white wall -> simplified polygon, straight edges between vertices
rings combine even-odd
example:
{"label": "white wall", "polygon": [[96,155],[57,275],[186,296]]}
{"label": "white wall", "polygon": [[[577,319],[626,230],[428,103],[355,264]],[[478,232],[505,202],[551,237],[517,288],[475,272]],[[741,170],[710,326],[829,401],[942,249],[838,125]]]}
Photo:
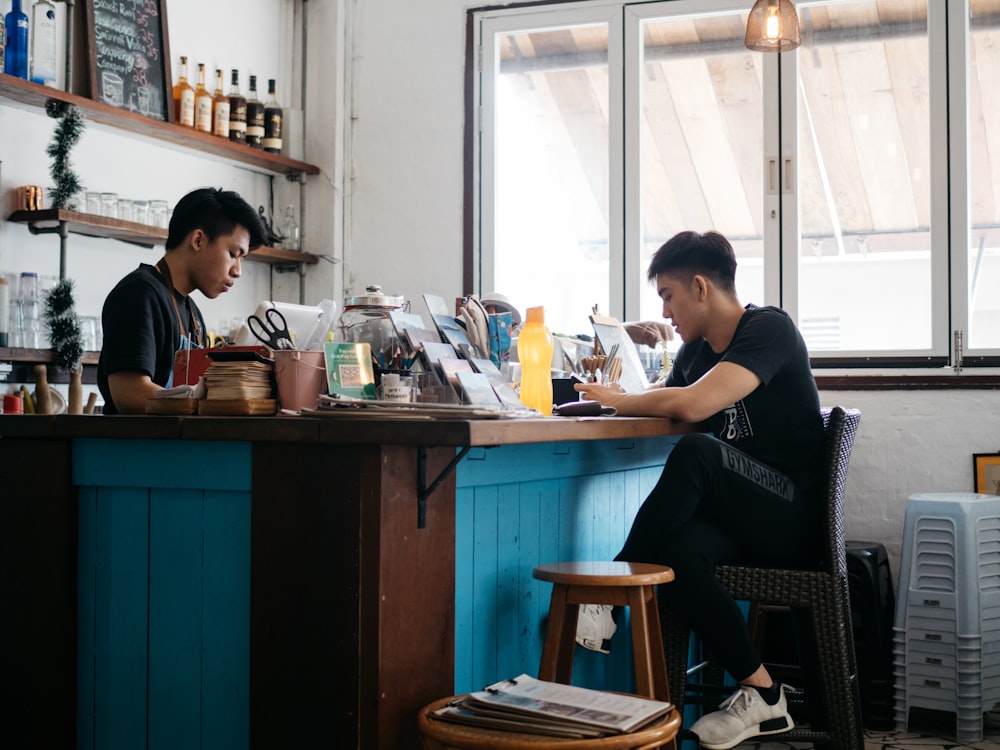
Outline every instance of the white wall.
{"label": "white wall", "polygon": [[[450,297],[470,290],[461,290],[465,10],[487,4],[455,0],[309,0],[306,160],[321,167],[321,174],[307,179],[305,249],[345,259],[343,264],[322,263],[309,269],[306,286],[308,303],[327,297],[342,301],[340,273],[355,292],[368,283],[380,283],[386,292],[406,295],[420,311],[423,291]],[[1000,451],[1000,394],[995,391],[824,391],[822,403],[860,407],[863,419],[852,459],[849,483],[848,534],[853,539],[883,542],[890,551],[895,575],[905,499],[911,492],[972,490],[972,453]],[[288,56],[302,50],[294,40],[293,0],[221,1],[169,0],[171,52],[216,64],[209,51],[217,50],[219,64],[278,78],[279,91],[295,91]],[[256,205],[267,201],[267,180],[244,170],[90,126],[72,159],[87,184],[134,197],[162,197],[174,201],[194,185],[209,184],[235,188]],[[47,184],[46,147],[54,124],[44,116],[0,105],[0,190],[5,196],[16,184]],[[160,254],[113,242],[72,237],[68,274],[77,280],[79,313],[96,315],[107,289],[141,260],[154,261]],[[57,240],[31,236],[23,226],[0,222],[0,270],[57,272]],[[249,311],[267,293],[268,267],[245,263],[244,277],[231,295],[202,305],[208,321]],[[297,300],[297,280],[279,278],[277,299]],[[275,190],[298,191],[276,177]]]}

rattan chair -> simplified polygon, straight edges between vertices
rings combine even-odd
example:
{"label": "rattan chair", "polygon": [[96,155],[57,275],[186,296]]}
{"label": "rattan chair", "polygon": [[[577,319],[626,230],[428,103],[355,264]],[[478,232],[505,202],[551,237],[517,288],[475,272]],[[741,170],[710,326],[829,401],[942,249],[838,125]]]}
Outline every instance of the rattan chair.
{"label": "rattan chair", "polygon": [[[717,575],[738,600],[790,607],[800,659],[803,686],[810,724],[781,735],[782,740],[812,742],[817,746],[839,750],[862,750],[863,742],[858,679],[851,623],[844,532],[844,496],[850,452],[860,419],[860,411],[835,407],[822,410],[827,434],[827,543],[822,564],[815,569],[777,569],[730,565],[717,566]],[[661,618],[672,700],[681,709],[685,702],[704,704],[714,710],[719,700],[734,689],[721,686],[721,668],[705,662],[700,689],[687,677],[697,670],[689,668],[690,627],[673,608],[661,604]]]}

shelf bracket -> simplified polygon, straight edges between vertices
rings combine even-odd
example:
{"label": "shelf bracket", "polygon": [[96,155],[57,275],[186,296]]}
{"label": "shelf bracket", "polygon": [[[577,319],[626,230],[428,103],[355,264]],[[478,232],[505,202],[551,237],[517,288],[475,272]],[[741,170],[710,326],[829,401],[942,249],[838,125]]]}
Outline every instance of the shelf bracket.
{"label": "shelf bracket", "polygon": [[434,480],[430,485],[426,484],[426,469],[427,447],[421,444],[418,448],[418,475],[417,479],[418,505],[418,528],[425,528],[426,522],[426,500],[448,476],[470,450],[471,446],[463,446],[460,450]]}
{"label": "shelf bracket", "polygon": [[65,220],[59,220],[57,225],[46,227],[39,226],[32,221],[27,224],[29,232],[34,235],[40,235],[57,233],[60,238],[59,273],[59,279],[63,281],[66,277],[66,261],[67,243],[69,234],[68,225]]}

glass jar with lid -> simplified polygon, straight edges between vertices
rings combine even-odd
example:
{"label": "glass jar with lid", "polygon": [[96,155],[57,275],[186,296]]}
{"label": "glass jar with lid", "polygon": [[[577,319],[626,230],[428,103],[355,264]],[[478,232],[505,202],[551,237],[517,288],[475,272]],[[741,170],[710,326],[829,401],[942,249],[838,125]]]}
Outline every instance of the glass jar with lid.
{"label": "glass jar with lid", "polygon": [[368,285],[364,293],[346,298],[343,312],[338,321],[334,338],[339,341],[358,343],[369,343],[373,357],[382,369],[392,369],[398,354],[407,348],[401,346],[389,314],[393,311],[405,311],[410,306],[403,296],[383,294],[380,285]]}

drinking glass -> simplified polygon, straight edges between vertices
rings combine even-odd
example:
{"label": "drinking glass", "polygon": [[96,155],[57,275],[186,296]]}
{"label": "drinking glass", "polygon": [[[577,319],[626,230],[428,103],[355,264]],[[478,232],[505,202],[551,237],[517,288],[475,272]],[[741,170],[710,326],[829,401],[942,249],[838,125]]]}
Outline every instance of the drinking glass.
{"label": "drinking glass", "polygon": [[161,228],[168,228],[168,223],[167,215],[168,211],[168,206],[166,200],[151,200],[149,203],[150,219],[152,225]]}
{"label": "drinking glass", "polygon": [[138,223],[147,225],[150,223],[149,208],[149,201],[147,200],[141,199],[132,201],[133,215],[133,220]]}
{"label": "drinking glass", "polygon": [[94,215],[101,215],[101,192],[86,192],[85,212]]}
{"label": "drinking glass", "polygon": [[100,215],[109,218],[118,218],[118,194],[111,192],[103,192],[100,194],[101,206]]}
{"label": "drinking glass", "polygon": [[118,217],[120,220],[132,222],[134,221],[134,205],[131,199],[118,198]]}

